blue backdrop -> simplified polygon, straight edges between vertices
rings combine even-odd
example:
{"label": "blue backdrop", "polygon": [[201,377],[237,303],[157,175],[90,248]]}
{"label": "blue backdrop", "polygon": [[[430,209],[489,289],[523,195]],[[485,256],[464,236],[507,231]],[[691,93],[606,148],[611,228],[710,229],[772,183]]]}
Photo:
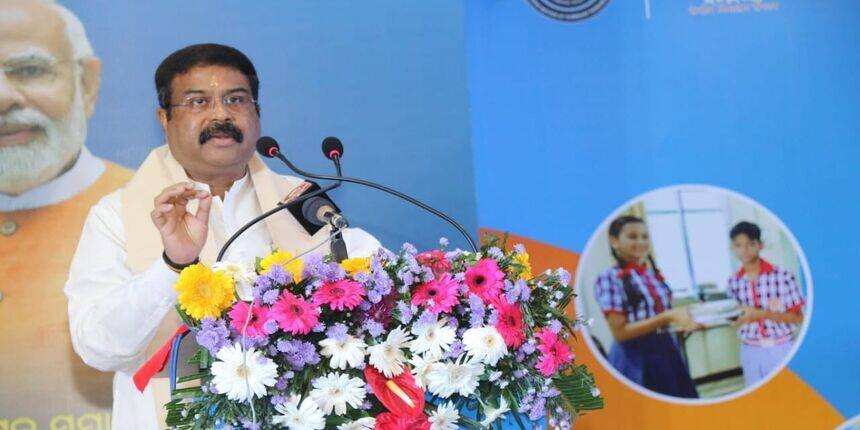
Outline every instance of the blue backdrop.
{"label": "blue backdrop", "polygon": [[[679,183],[705,183],[732,189],[756,199],[777,214],[794,234],[808,257],[815,283],[815,307],[809,331],[790,367],[847,417],[860,413],[860,348],[855,304],[860,301],[854,270],[860,254],[851,239],[860,211],[857,186],[860,181],[858,136],[860,132],[860,54],[858,50],[860,9],[855,1],[781,1],[778,11],[696,16],[690,13],[690,5],[756,3],[761,1],[618,1],[612,1],[593,18],[575,23],[556,22],[540,14],[525,1],[468,1],[466,13],[470,97],[479,224],[496,229],[509,230],[574,251],[581,251],[592,232],[616,208],[629,199],[651,189]],[[510,176],[503,180],[498,166],[507,166]]]}
{"label": "blue backdrop", "polygon": [[[455,1],[423,2],[379,1],[366,9],[339,1],[286,2],[272,0],[249,3],[210,0],[128,2],[75,0],[62,2],[82,19],[97,54],[103,61],[101,95],[90,128],[88,144],[94,153],[135,169],[151,149],[163,143],[163,135],[154,115],[157,105],[152,75],[161,60],[175,50],[193,43],[214,42],[236,46],[253,60],[261,79],[262,132],[277,138],[288,157],[305,170],[331,173],[331,163],[322,157],[319,144],[325,136],[338,135],[346,146],[343,174],[370,179],[398,188],[456,217],[471,231],[477,231],[467,104],[464,31],[461,4]],[[372,232],[391,248],[409,239],[421,247],[431,247],[441,235],[451,238],[453,245],[466,245],[449,226],[418,209],[373,190],[347,186],[332,195],[354,224]],[[287,174],[287,169],[271,163],[276,170]]]}

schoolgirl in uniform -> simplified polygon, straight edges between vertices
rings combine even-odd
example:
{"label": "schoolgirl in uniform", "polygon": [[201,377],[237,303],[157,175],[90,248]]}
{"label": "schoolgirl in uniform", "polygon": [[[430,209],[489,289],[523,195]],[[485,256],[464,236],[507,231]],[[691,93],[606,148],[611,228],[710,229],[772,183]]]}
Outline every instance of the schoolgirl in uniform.
{"label": "schoolgirl in uniform", "polygon": [[673,308],[670,289],[657,268],[650,254],[650,240],[646,225],[642,219],[632,216],[621,216],[612,221],[608,230],[611,249],[616,265],[603,272],[598,278],[595,285],[595,296],[605,316],[615,341],[607,358],[615,368],[629,379],[650,390],[675,397],[694,398],[699,397],[675,340],[668,330],[670,323],[685,331],[695,330],[697,326],[686,308]]}

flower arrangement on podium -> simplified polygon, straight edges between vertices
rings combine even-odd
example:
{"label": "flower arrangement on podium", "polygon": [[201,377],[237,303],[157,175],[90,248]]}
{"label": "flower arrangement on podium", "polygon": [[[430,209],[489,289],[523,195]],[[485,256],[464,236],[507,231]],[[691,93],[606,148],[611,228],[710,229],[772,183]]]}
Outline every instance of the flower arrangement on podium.
{"label": "flower arrangement on podium", "polygon": [[181,429],[238,428],[285,428],[295,430],[428,429],[437,430],[501,428],[503,420],[528,429],[541,420],[562,429],[571,428],[574,416],[603,406],[593,378],[584,365],[577,365],[569,342],[579,321],[564,314],[573,296],[569,273],[562,268],[533,275],[528,255],[520,244],[505,252],[506,239],[487,235],[478,253],[446,249],[447,240],[440,240],[440,248],[420,253],[408,243],[397,254],[382,248],[370,258],[352,258],[336,263],[331,258],[311,255],[301,260],[283,249],[258,259],[254,269],[235,264],[193,265],[183,270],[176,284],[179,312],[201,349],[189,360],[201,369],[199,373],[178,378],[180,382],[194,381],[191,387],[176,388],[167,406],[167,425]]}

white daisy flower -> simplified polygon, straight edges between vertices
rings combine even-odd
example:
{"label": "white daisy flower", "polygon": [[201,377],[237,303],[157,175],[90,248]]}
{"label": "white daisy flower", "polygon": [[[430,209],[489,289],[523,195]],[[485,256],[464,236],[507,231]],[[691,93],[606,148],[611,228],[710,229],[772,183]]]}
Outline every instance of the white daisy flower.
{"label": "white daisy flower", "polygon": [[323,413],[315,401],[310,398],[301,399],[298,395],[292,394],[288,402],[275,406],[275,410],[281,414],[272,417],[272,423],[276,425],[281,425],[291,430],[322,430],[325,426],[325,418]]}
{"label": "white daisy flower", "polygon": [[310,392],[311,398],[317,403],[325,414],[331,414],[333,410],[335,415],[342,416],[347,412],[347,405],[353,408],[357,408],[364,402],[366,393],[365,382],[358,378],[352,378],[348,375],[343,373],[330,373],[325,376],[315,379],[312,384],[314,389]]}
{"label": "white daisy flower", "polygon": [[495,327],[491,326],[486,327],[470,328],[463,335],[463,342],[465,351],[476,360],[480,361],[489,366],[496,366],[498,360],[508,354],[508,350],[506,345],[504,339]]}
{"label": "white daisy flower", "polygon": [[241,262],[231,263],[223,262],[217,262],[212,265],[212,270],[224,272],[233,278],[236,292],[238,297],[243,301],[249,302],[253,300],[253,294],[252,289],[257,277],[256,272],[248,267],[247,265]]}
{"label": "white daisy flower", "polygon": [[345,335],[343,340],[339,341],[331,338],[327,338],[319,342],[322,355],[330,358],[330,367],[343,370],[349,368],[357,368],[364,360],[366,346],[365,342],[350,335]]}
{"label": "white daisy flower", "polygon": [[365,417],[348,423],[342,424],[337,427],[338,430],[372,430],[376,423],[375,418],[371,417]]}
{"label": "white daisy flower", "polygon": [[385,341],[379,344],[368,347],[367,351],[369,355],[369,362],[388,379],[399,375],[403,372],[403,365],[406,360],[405,355],[402,349],[409,347],[411,338],[400,326],[390,331]]}
{"label": "white daisy flower", "polygon": [[213,377],[212,381],[216,388],[218,393],[226,395],[230,400],[245,401],[250,397],[262,397],[266,395],[266,388],[275,385],[277,376],[277,364],[254,349],[248,349],[243,354],[242,347],[237,343],[230,346],[226,346],[220,349],[216,356],[216,360],[212,365],[211,369]]}
{"label": "white daisy flower", "polygon": [[438,361],[434,359],[426,359],[420,355],[417,354],[412,356],[409,362],[412,368],[412,372],[415,382],[418,387],[423,389],[426,388],[429,383],[428,374],[432,369],[432,365]]}
{"label": "white daisy flower", "polygon": [[507,402],[504,397],[499,397],[499,408],[493,408],[488,405],[483,408],[483,412],[485,416],[485,419],[481,421],[481,425],[489,428],[490,425],[498,419],[502,418],[504,414],[510,411]]}
{"label": "white daisy flower", "polygon": [[428,376],[429,383],[428,388],[431,393],[446,398],[450,397],[454,392],[458,393],[462,396],[469,396],[473,394],[478,385],[478,379],[485,371],[484,365],[476,361],[467,361],[465,357],[456,362],[438,362],[433,364]]}
{"label": "white daisy flower", "polygon": [[459,413],[452,402],[438,405],[436,410],[432,413],[428,419],[430,423],[430,430],[456,430],[459,428],[457,424],[460,417]]}
{"label": "white daisy flower", "polygon": [[410,332],[417,337],[410,343],[410,349],[413,354],[425,353],[425,357],[432,359],[440,359],[445,351],[450,350],[450,346],[456,340],[456,334],[455,330],[447,325],[447,319],[443,318],[432,324],[426,324],[414,326]]}

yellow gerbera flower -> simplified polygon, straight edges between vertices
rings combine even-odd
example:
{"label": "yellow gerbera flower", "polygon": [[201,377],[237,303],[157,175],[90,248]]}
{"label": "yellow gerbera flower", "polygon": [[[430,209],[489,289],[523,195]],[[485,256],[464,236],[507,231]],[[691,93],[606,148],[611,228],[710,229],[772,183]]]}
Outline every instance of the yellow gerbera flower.
{"label": "yellow gerbera flower", "polygon": [[178,302],[181,308],[191,317],[198,320],[208,317],[218,317],[227,308],[231,306],[234,300],[234,282],[231,276],[223,272],[214,272],[209,268],[201,264],[195,264],[184,269],[181,273],[175,287],[178,292]]}
{"label": "yellow gerbera flower", "polygon": [[529,253],[522,253],[514,255],[514,261],[521,265],[525,267],[520,274],[519,277],[526,280],[531,279],[533,275],[532,276],[531,266],[529,260]]}
{"label": "yellow gerbera flower", "polygon": [[339,265],[352,276],[354,276],[358,273],[364,271],[369,271],[371,260],[370,256],[363,258],[350,258],[343,260]]}
{"label": "yellow gerbera flower", "polygon": [[270,269],[273,265],[281,265],[285,271],[292,274],[293,282],[300,282],[302,279],[303,261],[300,259],[293,260],[293,254],[287,251],[276,250],[264,258],[260,261],[261,274],[267,274]]}

